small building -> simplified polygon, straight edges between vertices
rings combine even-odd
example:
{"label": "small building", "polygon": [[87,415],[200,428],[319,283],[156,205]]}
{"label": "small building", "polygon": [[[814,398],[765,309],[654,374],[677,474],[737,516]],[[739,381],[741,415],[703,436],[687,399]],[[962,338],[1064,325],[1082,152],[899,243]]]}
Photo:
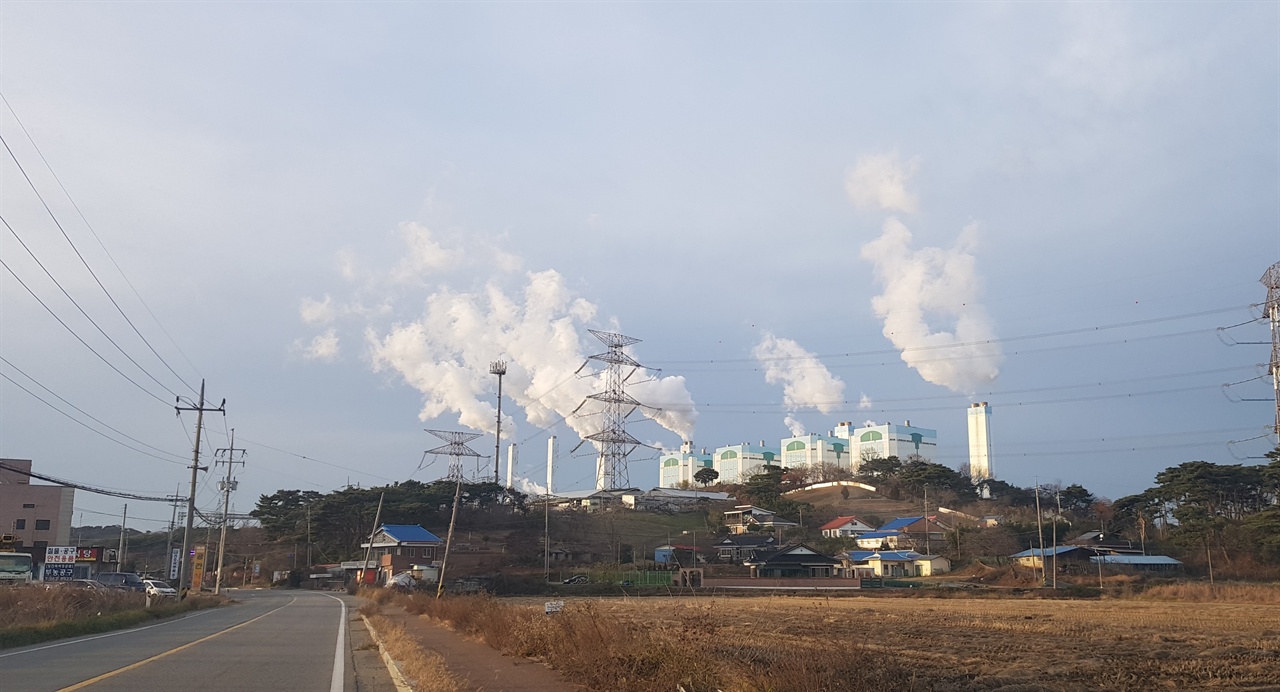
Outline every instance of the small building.
{"label": "small building", "polygon": [[1104,566],[1146,572],[1174,572],[1182,569],[1183,563],[1169,556],[1157,555],[1131,555],[1106,554],[1091,557],[1089,561],[1095,564],[1100,563]]}
{"label": "small building", "polygon": [[[430,563],[436,560],[438,552],[442,550],[443,541],[419,525],[391,525],[383,524],[374,534],[371,541],[367,541],[361,544],[361,548],[367,551],[370,566],[378,569],[382,576],[389,576],[409,569],[412,564],[422,562]],[[366,582],[371,581],[370,577],[364,577]]]}
{"label": "small building", "polygon": [[823,536],[830,538],[841,538],[856,537],[874,531],[874,528],[854,516],[842,516],[836,518],[820,527]]}
{"label": "small building", "polygon": [[1060,565],[1074,563],[1085,563],[1097,553],[1094,549],[1075,545],[1060,545],[1060,546],[1041,549],[1036,547],[1008,556],[1019,564],[1030,568],[1044,568],[1046,560],[1051,565],[1055,563]]}
{"label": "small building", "polygon": [[899,517],[879,527],[878,531],[891,531],[904,534],[914,548],[927,550],[933,545],[941,545],[940,541],[944,540],[948,532],[952,531],[953,527],[949,524],[939,521],[937,515],[929,516]]}
{"label": "small building", "polygon": [[775,512],[750,505],[740,505],[731,510],[723,512],[726,525],[732,533],[740,534],[753,530],[772,530],[796,527],[797,523],[777,517]]}
{"label": "small building", "polygon": [[901,547],[908,547],[910,542],[903,533],[896,531],[885,531],[877,530],[864,533],[856,537],[855,544],[858,548],[871,551],[886,549],[895,550]]}
{"label": "small building", "polygon": [[767,534],[738,534],[728,536],[711,546],[717,553],[718,558],[725,561],[739,563],[750,557],[753,551],[763,549],[767,550],[776,547],[777,541],[775,536]]}
{"label": "small building", "polygon": [[640,511],[680,511],[691,510],[705,502],[724,502],[732,499],[727,492],[659,487],[646,492],[628,491],[621,495],[621,502],[624,507]]}
{"label": "small building", "polygon": [[751,571],[751,578],[806,578],[838,576],[841,560],[823,554],[802,543],[784,547],[776,550],[756,550],[744,563]]}
{"label": "small building", "polygon": [[845,569],[849,576],[864,577],[871,576],[885,578],[929,576],[949,572],[951,567],[950,561],[945,557],[937,555],[925,555],[909,550],[900,551],[849,551],[846,555]]}
{"label": "small building", "polygon": [[693,566],[705,560],[701,554],[703,550],[695,546],[687,545],[664,544],[655,548],[654,553],[654,561],[660,565],[681,566]]}

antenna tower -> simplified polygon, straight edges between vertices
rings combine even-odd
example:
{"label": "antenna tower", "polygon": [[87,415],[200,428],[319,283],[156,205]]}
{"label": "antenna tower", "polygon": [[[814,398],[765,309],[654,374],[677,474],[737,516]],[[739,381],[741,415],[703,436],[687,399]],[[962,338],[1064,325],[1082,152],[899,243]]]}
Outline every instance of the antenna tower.
{"label": "antenna tower", "polygon": [[462,457],[480,457],[483,456],[468,447],[466,443],[481,436],[477,433],[471,433],[426,429],[427,432],[448,443],[426,451],[427,454],[441,454],[450,456],[449,470],[446,479],[452,481],[461,481],[464,477],[462,466]]}
{"label": "antenna tower", "polygon": [[1269,366],[1269,373],[1272,380],[1276,403],[1276,413],[1273,431],[1280,438],[1280,261],[1269,267],[1259,281],[1268,288],[1264,312],[1270,323],[1272,342],[1272,348]]}
{"label": "antenna tower", "polygon": [[[603,403],[601,431],[583,438],[596,443],[599,450],[596,489],[615,490],[630,487],[627,459],[636,446],[645,446],[626,431],[626,422],[631,413],[644,405],[626,393],[625,388],[631,376],[643,366],[624,352],[624,348],[642,340],[620,334],[593,330],[587,330],[609,349],[604,353],[590,356],[587,361],[597,361],[607,364],[605,391],[588,395],[587,399]],[[628,372],[624,375],[623,370],[628,368]]]}

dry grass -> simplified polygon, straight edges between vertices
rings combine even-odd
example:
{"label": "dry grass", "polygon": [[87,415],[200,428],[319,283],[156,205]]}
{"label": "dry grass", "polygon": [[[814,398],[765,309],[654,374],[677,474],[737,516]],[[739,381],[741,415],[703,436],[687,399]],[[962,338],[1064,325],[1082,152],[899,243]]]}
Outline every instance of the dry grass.
{"label": "dry grass", "polygon": [[1280,585],[1270,584],[1234,583],[1212,585],[1198,582],[1186,582],[1180,583],[1151,586],[1135,597],[1141,600],[1176,601],[1202,603],[1208,602],[1272,604],[1280,604]]}
{"label": "dry grass", "polygon": [[146,598],[142,594],[112,590],[95,590],[58,587],[46,589],[42,585],[0,588],[0,648],[26,645],[52,640],[120,629],[150,620],[175,615],[182,612],[222,605],[226,599],[207,595],[191,595],[183,601],[171,600],[161,602],[148,609],[144,608]]}
{"label": "dry grass", "polygon": [[462,688],[457,679],[448,672],[444,658],[436,652],[423,648],[400,626],[377,614],[370,615],[366,613],[367,618],[376,631],[383,646],[392,659],[396,661],[402,672],[417,692],[456,692]]}
{"label": "dry grass", "polygon": [[[397,604],[442,621],[509,654],[541,659],[590,689],[633,690],[669,689],[702,690],[861,690],[882,687],[905,690],[1229,689],[1280,689],[1280,606],[1268,601],[1267,589],[1213,592],[1210,600],[1188,604],[1150,600],[1043,600],[831,598],[797,596],[600,599],[572,601],[561,615],[544,616],[540,600],[458,597],[442,600],[406,596]],[[1164,597],[1192,597],[1170,591]]]}

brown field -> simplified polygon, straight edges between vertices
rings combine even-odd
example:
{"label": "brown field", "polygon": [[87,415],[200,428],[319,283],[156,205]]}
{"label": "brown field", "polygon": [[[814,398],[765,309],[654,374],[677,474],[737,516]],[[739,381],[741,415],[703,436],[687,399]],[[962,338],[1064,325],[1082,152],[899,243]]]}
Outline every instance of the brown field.
{"label": "brown field", "polygon": [[805,689],[828,690],[882,687],[922,690],[1235,689],[1280,689],[1280,606],[1273,602],[1175,602],[1152,600],[947,599],[789,596],[719,597],[573,599],[564,613],[549,618],[540,613],[542,599],[453,599],[409,608],[451,622],[456,629],[512,653],[540,658],[589,686],[616,689],[653,689],[681,681],[686,689],[761,690]]}

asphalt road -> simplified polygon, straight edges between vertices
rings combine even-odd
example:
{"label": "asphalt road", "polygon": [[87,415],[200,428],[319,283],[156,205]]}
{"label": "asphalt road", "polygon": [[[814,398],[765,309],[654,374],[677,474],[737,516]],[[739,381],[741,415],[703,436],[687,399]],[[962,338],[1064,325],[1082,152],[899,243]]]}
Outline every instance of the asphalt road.
{"label": "asphalt road", "polygon": [[7,692],[36,692],[85,689],[95,692],[157,690],[246,690],[352,692],[357,689],[347,624],[356,600],[348,596],[302,591],[233,591],[234,605],[202,611],[133,629],[54,642],[0,652],[0,690]]}

